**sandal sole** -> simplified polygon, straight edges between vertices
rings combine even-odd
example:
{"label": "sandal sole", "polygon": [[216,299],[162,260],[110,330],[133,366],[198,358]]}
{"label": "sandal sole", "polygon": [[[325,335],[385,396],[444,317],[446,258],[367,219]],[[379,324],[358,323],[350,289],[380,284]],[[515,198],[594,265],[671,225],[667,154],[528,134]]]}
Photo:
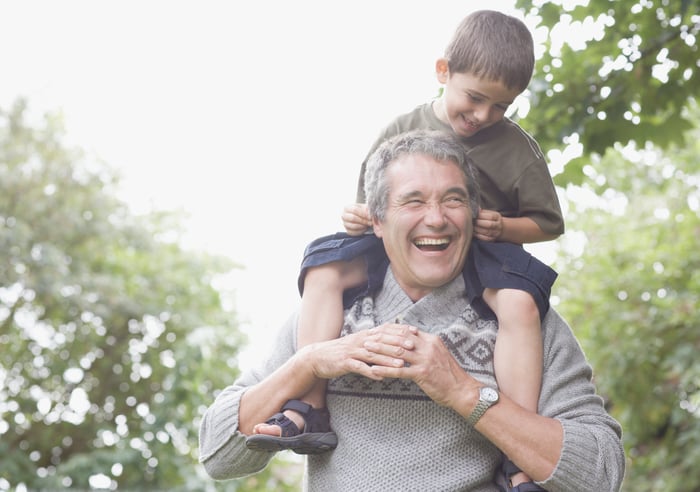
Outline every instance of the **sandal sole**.
{"label": "sandal sole", "polygon": [[246,447],[251,450],[274,452],[285,450],[291,450],[296,453],[304,455],[313,454],[321,454],[329,451],[337,447],[337,435],[333,432],[326,433],[308,433],[290,437],[281,437],[262,434],[257,434],[249,436],[246,440]]}

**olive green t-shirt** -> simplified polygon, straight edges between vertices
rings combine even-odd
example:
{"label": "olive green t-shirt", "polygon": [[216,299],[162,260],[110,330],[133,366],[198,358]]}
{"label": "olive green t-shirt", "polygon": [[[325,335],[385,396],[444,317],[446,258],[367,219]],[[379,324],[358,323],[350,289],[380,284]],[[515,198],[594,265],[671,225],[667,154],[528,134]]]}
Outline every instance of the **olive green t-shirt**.
{"label": "olive green t-shirt", "polygon": [[[553,181],[543,154],[535,140],[516,123],[505,117],[501,122],[484,129],[473,136],[461,140],[478,171],[482,208],[497,211],[507,217],[529,217],[546,233],[558,235],[565,233],[563,216]],[[428,102],[417,107],[409,113],[401,115],[386,127],[372,146],[362,165],[357,192],[357,203],[366,202],[364,190],[364,176],[367,159],[382,142],[393,136],[415,129],[453,131],[450,126],[440,120],[432,110],[432,103]]]}

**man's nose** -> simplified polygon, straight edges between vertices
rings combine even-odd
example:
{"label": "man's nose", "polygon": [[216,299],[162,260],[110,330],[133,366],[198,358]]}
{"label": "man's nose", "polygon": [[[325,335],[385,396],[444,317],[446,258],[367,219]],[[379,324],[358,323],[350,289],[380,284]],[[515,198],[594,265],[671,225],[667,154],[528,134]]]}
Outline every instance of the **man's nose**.
{"label": "man's nose", "polygon": [[435,227],[442,227],[446,222],[445,212],[444,208],[442,204],[433,202],[426,203],[425,216],[424,220],[428,226]]}

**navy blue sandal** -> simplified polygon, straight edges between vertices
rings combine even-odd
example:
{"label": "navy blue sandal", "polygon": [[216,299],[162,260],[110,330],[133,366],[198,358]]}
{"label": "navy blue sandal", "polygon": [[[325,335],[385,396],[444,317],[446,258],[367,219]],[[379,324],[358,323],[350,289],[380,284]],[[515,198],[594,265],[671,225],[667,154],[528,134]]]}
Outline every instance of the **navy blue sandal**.
{"label": "navy blue sandal", "polygon": [[254,434],[247,437],[246,442],[247,448],[253,450],[273,452],[289,449],[298,454],[319,454],[327,452],[337,447],[337,435],[330,429],[330,415],[327,409],[317,409],[299,400],[289,400],[282,408],[282,412],[289,410],[297,412],[304,418],[305,424],[303,433],[295,423],[280,412],[274,415],[264,423],[281,427],[281,436],[275,436],[264,434]]}
{"label": "navy blue sandal", "polygon": [[518,486],[512,487],[511,480],[512,476],[522,471],[520,468],[507,458],[504,458],[503,469],[509,487],[508,492],[545,492],[547,491],[532,481],[519,484]]}

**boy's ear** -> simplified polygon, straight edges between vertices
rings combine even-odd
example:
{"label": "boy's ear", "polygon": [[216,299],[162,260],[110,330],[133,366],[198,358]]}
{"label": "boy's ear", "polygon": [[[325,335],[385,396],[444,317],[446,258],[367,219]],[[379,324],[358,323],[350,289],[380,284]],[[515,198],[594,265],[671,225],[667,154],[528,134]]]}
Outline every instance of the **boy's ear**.
{"label": "boy's ear", "polygon": [[448,62],[446,58],[439,58],[436,62],[435,66],[436,68],[436,73],[437,79],[440,84],[446,84],[449,76],[449,71]]}

